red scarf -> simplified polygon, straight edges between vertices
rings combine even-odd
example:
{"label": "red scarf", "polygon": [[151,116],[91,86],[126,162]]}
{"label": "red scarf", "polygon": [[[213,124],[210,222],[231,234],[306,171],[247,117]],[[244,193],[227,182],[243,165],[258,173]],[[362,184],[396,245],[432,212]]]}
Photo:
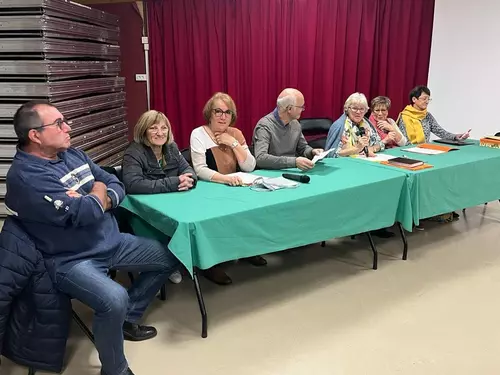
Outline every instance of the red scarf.
{"label": "red scarf", "polygon": [[[382,140],[383,140],[387,137],[388,133],[387,133],[382,129],[380,129],[377,125],[378,121],[375,118],[373,114],[371,114],[369,118],[369,120],[379,135],[381,139]],[[386,149],[396,147],[398,146],[397,143],[391,140],[385,146]]]}

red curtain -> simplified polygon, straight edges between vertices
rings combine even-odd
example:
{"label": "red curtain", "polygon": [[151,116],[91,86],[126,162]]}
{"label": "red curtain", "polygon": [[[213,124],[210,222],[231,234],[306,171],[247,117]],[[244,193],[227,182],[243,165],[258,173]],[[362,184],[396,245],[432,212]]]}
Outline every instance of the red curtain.
{"label": "red curtain", "polygon": [[414,85],[427,83],[430,54],[434,6],[434,0],[147,0],[151,53],[151,100],[152,108],[165,112],[172,124],[175,137],[180,147],[188,147],[191,129],[203,124],[202,109],[206,101],[217,91],[227,92],[235,100],[239,117],[236,126],[242,130],[249,144],[257,120],[274,109],[277,96],[283,88],[293,87],[303,91],[307,107],[302,117],[328,117],[335,120],[342,112],[343,104],[350,94],[357,91],[365,93],[369,100],[378,95],[388,95],[393,101],[391,114],[394,118],[407,102],[408,92]]}

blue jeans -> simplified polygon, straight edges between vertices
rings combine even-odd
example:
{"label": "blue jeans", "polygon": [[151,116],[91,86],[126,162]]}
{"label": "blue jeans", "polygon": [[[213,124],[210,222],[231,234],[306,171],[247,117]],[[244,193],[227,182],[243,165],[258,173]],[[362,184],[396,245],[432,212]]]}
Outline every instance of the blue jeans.
{"label": "blue jeans", "polygon": [[[95,338],[95,343],[102,366],[103,372],[107,375],[121,375],[126,373],[128,366],[124,353],[123,336],[123,324],[125,320],[134,323],[138,322],[146,309],[170,274],[179,267],[179,262],[173,255],[166,246],[154,240],[137,237],[127,234],[121,234],[122,240],[111,259],[95,260],[86,260],[78,263],[65,273],[56,273],[57,288],[67,295],[80,301],[94,310],[93,331]],[[134,272],[140,272],[140,274],[128,291],[106,275],[110,269]]]}

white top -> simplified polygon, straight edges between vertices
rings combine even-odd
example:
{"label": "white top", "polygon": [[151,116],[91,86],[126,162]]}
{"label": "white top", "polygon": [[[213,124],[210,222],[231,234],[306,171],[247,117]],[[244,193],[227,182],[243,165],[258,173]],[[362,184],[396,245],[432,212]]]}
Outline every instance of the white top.
{"label": "white top", "polygon": [[[206,159],[206,150],[213,148],[218,146],[210,136],[205,129],[204,126],[200,126],[192,131],[190,139],[191,158],[195,172],[200,179],[210,181],[213,177],[218,172],[208,167]],[[247,152],[247,157],[244,162],[237,162],[242,172],[252,172],[255,168],[256,162],[247,145],[241,145]]]}

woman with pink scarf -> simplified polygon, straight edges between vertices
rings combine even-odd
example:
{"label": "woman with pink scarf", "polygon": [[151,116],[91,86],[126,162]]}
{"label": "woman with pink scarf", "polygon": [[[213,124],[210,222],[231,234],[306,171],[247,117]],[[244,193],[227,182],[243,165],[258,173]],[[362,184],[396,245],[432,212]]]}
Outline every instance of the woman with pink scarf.
{"label": "woman with pink scarf", "polygon": [[385,144],[385,149],[395,147],[407,145],[407,138],[402,134],[394,120],[388,117],[388,113],[391,106],[391,102],[389,98],[384,96],[378,96],[371,101],[371,114],[369,120],[378,133],[381,139]]}

